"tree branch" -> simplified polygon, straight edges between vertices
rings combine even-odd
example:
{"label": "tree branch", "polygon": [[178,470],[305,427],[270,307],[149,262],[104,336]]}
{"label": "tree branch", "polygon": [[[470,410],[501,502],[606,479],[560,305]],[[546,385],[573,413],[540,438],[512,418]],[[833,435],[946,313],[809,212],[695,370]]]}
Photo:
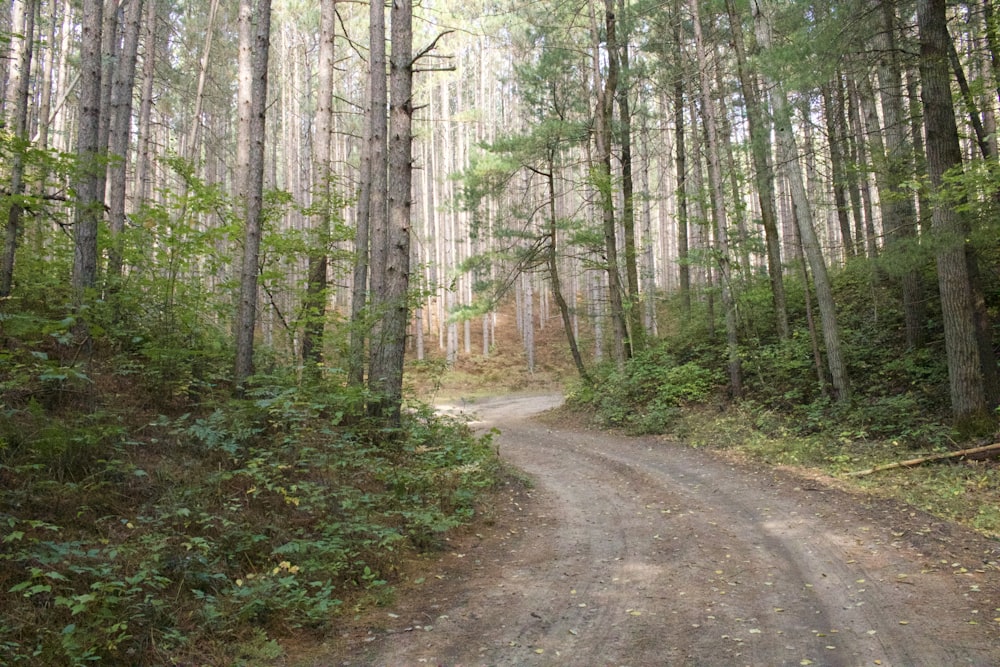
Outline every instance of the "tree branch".
{"label": "tree branch", "polygon": [[865,476],[878,472],[904,467],[913,466],[928,462],[961,457],[1000,450],[1000,443],[994,443],[994,444],[927,456],[902,461],[878,466],[863,470],[846,473],[845,476],[850,477],[856,477]]}
{"label": "tree branch", "polygon": [[455,31],[453,30],[448,30],[438,34],[430,44],[416,54],[412,59],[410,64],[413,65],[423,57],[432,51],[443,37]]}

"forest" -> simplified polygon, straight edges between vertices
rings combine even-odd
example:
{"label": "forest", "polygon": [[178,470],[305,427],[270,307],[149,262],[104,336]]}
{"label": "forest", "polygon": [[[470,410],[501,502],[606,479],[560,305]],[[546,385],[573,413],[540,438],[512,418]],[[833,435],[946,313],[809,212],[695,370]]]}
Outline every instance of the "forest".
{"label": "forest", "polygon": [[[506,474],[486,435],[433,411],[432,402],[460,372],[467,392],[510,392],[551,377],[599,424],[638,433],[696,434],[684,416],[696,410],[745,415],[748,429],[813,442],[815,460],[846,467],[993,443],[1000,414],[1000,181],[997,128],[1000,105],[1000,23],[991,0],[493,0],[362,3],[333,0],[10,0],[0,14],[0,217],[0,652],[9,664],[218,664],[264,664],[288,633],[324,631],[336,617],[390,597],[396,558],[435,547],[447,531],[474,518],[477,499]],[[1000,507],[972,513],[986,533],[1000,533]],[[1000,478],[978,469],[976,488],[997,495]]]}

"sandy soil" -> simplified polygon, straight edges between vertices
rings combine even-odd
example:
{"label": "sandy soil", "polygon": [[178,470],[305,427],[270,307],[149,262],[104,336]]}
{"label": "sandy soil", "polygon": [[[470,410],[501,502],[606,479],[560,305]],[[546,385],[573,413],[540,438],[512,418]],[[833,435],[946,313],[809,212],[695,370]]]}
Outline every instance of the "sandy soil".
{"label": "sandy soil", "polygon": [[402,588],[395,603],[345,630],[337,642],[308,664],[374,666],[713,666],[725,667],[794,665],[931,667],[1000,666],[1000,544],[903,505],[845,492],[831,479],[737,462],[655,438],[633,438],[546,423],[529,417],[558,404],[558,396],[494,399],[452,409],[474,412],[477,427],[501,429],[497,442],[502,457],[525,472],[532,485],[511,485],[488,512],[488,523],[455,540]]}

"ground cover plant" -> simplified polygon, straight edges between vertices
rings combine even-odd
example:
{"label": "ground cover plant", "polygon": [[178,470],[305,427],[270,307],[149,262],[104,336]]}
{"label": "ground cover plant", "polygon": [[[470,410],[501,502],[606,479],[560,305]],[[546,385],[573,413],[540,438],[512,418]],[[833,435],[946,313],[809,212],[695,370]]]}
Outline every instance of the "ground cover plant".
{"label": "ground cover plant", "polygon": [[[805,312],[790,313],[800,325],[786,341],[760,334],[771,326],[768,304],[750,288],[741,310],[746,343],[740,351],[746,379],[744,395],[736,399],[726,393],[725,342],[704,301],[686,314],[675,300],[666,301],[660,319],[670,327],[663,337],[619,367],[609,363],[595,369],[593,384],[578,383],[569,391],[568,407],[586,411],[595,424],[639,434],[663,434],[694,446],[723,449],[770,464],[809,467],[840,478],[875,466],[999,442],[995,417],[976,424],[956,424],[949,416],[947,371],[939,322],[931,322],[931,339],[925,347],[909,348],[902,339],[902,314],[892,292],[857,267],[849,267],[836,278],[838,302],[842,304],[843,329],[855,393],[848,403],[832,401],[818,375]],[[994,455],[951,459],[851,478],[850,483],[871,493],[897,497],[933,514],[964,523],[990,536],[1000,537],[1000,468]],[[793,279],[789,290],[802,290]]]}
{"label": "ground cover plant", "polygon": [[255,376],[241,399],[234,399],[223,385],[227,346],[204,331],[182,347],[150,330],[94,337],[91,362],[83,364],[67,333],[75,322],[52,311],[36,310],[4,318],[0,406],[0,655],[10,665],[69,665],[258,664],[281,656],[280,640],[292,633],[328,632],[342,614],[389,600],[398,562],[417,551],[436,548],[444,532],[473,518],[478,493],[495,482],[499,469],[488,436],[475,437],[463,421],[436,416],[426,405],[411,404],[399,428],[387,431],[365,418],[363,393],[346,389],[336,371],[304,382],[291,370]]}

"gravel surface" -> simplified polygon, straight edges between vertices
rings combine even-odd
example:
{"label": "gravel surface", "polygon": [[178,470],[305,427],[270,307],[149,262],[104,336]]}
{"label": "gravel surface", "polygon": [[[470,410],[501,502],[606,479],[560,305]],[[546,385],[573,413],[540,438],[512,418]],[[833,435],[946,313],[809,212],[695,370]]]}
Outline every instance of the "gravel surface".
{"label": "gravel surface", "polygon": [[835,481],[816,475],[739,462],[657,438],[632,438],[530,418],[560,403],[558,395],[491,399],[446,409],[474,414],[476,428],[501,430],[496,440],[501,456],[525,473],[530,485],[511,484],[486,513],[487,522],[454,539],[402,587],[395,602],[348,627],[313,665],[418,666],[538,665],[597,666],[766,666],[789,665],[939,667],[1000,665],[1000,544],[904,505],[840,490]]}

